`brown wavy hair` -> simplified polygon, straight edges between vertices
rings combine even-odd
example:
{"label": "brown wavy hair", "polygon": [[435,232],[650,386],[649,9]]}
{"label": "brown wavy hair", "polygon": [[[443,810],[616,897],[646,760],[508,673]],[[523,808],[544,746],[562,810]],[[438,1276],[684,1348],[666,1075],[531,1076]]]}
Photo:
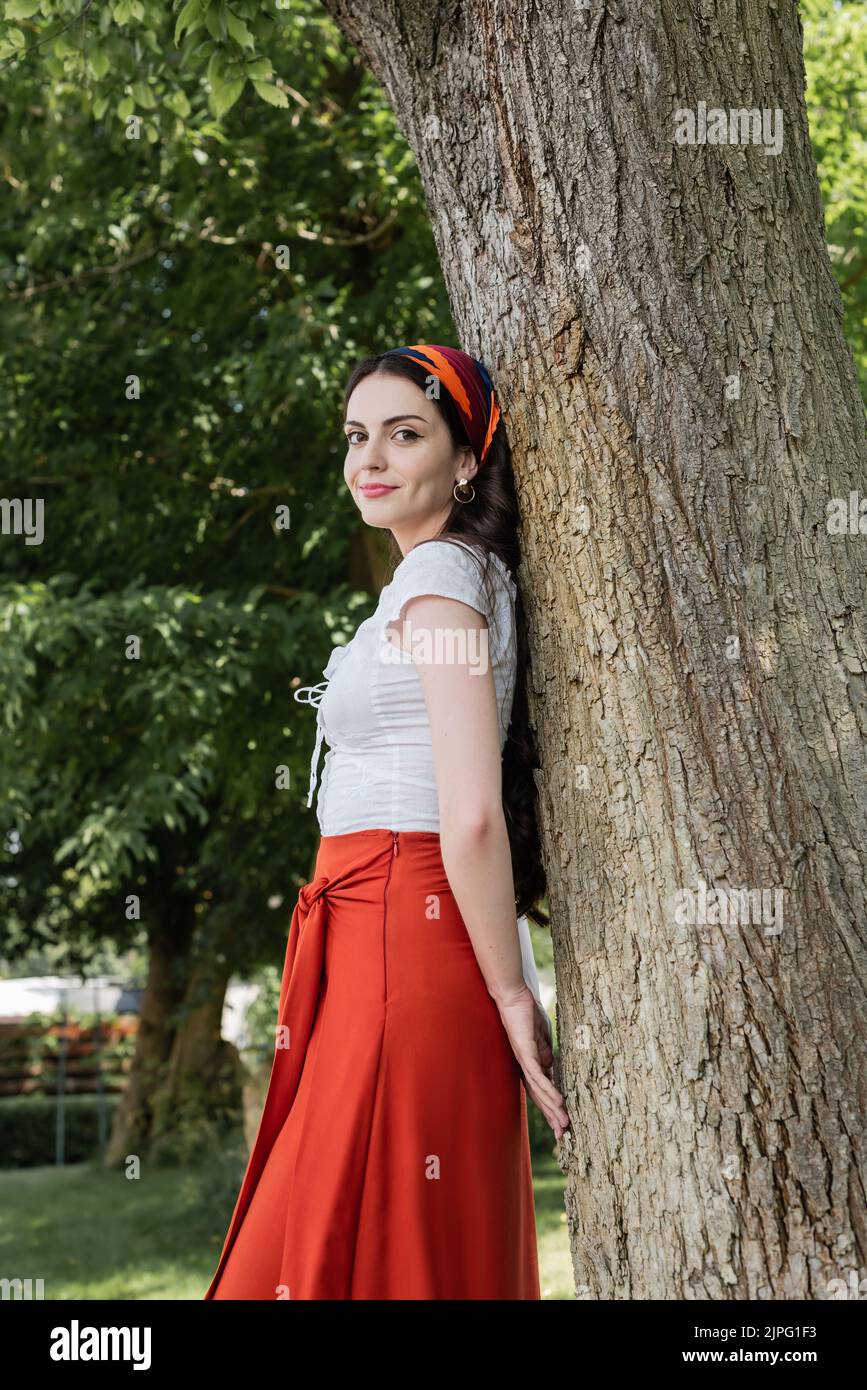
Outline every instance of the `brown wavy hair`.
{"label": "brown wavy hair", "polygon": [[[513,706],[502,758],[502,799],[510,847],[518,917],[525,914],[546,927],[550,918],[537,906],[547,889],[538,826],[534,769],[539,766],[534,735],[529,722],[525,677],[529,660],[529,644],[521,591],[518,585],[515,603],[517,666]],[[476,495],[469,503],[454,502],[445,524],[435,539],[444,540],[451,536],[499,556],[517,582],[517,568],[520,560],[519,515],[508,437],[501,417],[482,465],[471,483]],[[344,419],[352,392],[365,377],[377,373],[406,377],[426,392],[430,370],[403,356],[376,355],[357,364],[346,387],[343,404]],[[445,421],[455,448],[471,445],[460,414],[444,384],[434,402]],[[391,532],[390,560],[395,566],[403,557]],[[488,558],[482,570],[483,583],[487,581]]]}

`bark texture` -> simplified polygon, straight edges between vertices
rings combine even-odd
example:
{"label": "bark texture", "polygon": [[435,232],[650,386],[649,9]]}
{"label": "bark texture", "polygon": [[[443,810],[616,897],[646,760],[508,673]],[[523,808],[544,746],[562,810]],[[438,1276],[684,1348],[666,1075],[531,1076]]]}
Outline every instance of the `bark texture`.
{"label": "bark texture", "polygon": [[169,896],[165,917],[148,932],[148,973],[142,997],[138,1031],[128,1082],[116,1111],[105,1158],[106,1166],[113,1167],[124,1163],[130,1154],[141,1156],[149,1149],[152,1133],[155,1097],[164,1081],[175,1037],[177,1012],[185,996],[189,972],[189,959],[194,933],[193,903]]}
{"label": "bark texture", "polygon": [[[864,417],[831,266],[803,98],[802,36],[795,4],[739,0],[428,3],[411,0],[324,0],[384,87],[420,167],[461,345],[487,362],[505,411],[523,511],[521,582],[531,626],[530,704],[543,758],[539,789],[556,958],[562,1077],[574,1129],[560,1149],[579,1298],[824,1299],[867,1264],[865,1205],[865,846],[867,842],[865,568],[867,536],[827,532],[829,500],[867,494]],[[780,109],[785,143],[777,156],[754,144],[675,144],[675,110],[707,107]],[[713,887],[783,893],[782,932],[763,921],[682,923],[676,894]]]}
{"label": "bark texture", "polygon": [[243,1109],[244,1067],[236,1047],[221,1037],[221,1023],[225,996],[232,971],[216,949],[208,953],[208,929],[202,928],[197,942],[198,958],[192,963],[165,1076],[151,1097],[152,1119],[150,1156],[157,1161],[174,1156],[188,1161],[209,1154],[219,1144]]}

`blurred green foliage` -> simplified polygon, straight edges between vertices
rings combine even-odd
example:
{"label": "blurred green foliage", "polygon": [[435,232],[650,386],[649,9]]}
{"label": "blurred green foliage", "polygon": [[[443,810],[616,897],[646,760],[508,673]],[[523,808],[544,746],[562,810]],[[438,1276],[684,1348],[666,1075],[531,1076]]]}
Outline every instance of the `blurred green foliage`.
{"label": "blurred green foliage", "polygon": [[[319,681],[332,644],[346,640],[375,600],[349,583],[357,514],[342,479],[341,396],[354,362],[386,344],[453,333],[415,164],[377,88],[313,0],[295,0],[285,11],[233,3],[267,51],[286,101],[275,105],[251,78],[229,106],[214,98],[216,53],[250,56],[244,31],[232,22],[187,26],[180,51],[173,40],[177,19],[164,4],[104,4],[51,41],[47,16],[72,17],[81,7],[58,3],[6,7],[25,37],[25,57],[5,64],[0,102],[0,147],[6,192],[0,212],[0,264],[5,302],[0,331],[0,497],[45,499],[45,539],[36,546],[15,535],[0,535],[0,788],[5,844],[0,870],[0,954],[10,960],[42,943],[66,942],[69,966],[84,969],[104,944],[131,945],[173,899],[182,899],[215,957],[245,967],[281,954],[297,887],[305,880],[319,828],[306,798],[314,714],[291,699],[293,686]],[[133,893],[141,900],[141,920],[128,916]]]}

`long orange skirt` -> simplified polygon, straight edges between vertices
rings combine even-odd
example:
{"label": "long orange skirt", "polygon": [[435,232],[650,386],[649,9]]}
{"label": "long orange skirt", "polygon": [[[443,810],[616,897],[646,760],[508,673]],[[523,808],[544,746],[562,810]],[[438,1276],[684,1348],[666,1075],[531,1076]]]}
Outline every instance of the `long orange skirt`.
{"label": "long orange skirt", "polygon": [[206,1299],[320,1299],[325,1300],[540,1299],[540,1291],[525,1091],[520,1072],[446,877],[437,833],[376,829],[321,838],[312,882],[303,886],[292,916],[282,981],[275,1054],[264,1111],[216,1272]]}

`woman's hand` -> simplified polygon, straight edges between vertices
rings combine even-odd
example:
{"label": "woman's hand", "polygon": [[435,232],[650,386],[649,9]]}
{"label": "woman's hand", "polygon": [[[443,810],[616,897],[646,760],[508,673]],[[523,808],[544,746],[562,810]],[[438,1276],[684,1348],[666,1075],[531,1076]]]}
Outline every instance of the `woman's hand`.
{"label": "woman's hand", "polygon": [[496,999],[502,1022],[517,1060],[521,1068],[524,1083],[531,1098],[543,1114],[559,1140],[570,1124],[562,1095],[552,1081],[554,1055],[549,1042],[545,1017],[529,987],[525,985],[507,999]]}

